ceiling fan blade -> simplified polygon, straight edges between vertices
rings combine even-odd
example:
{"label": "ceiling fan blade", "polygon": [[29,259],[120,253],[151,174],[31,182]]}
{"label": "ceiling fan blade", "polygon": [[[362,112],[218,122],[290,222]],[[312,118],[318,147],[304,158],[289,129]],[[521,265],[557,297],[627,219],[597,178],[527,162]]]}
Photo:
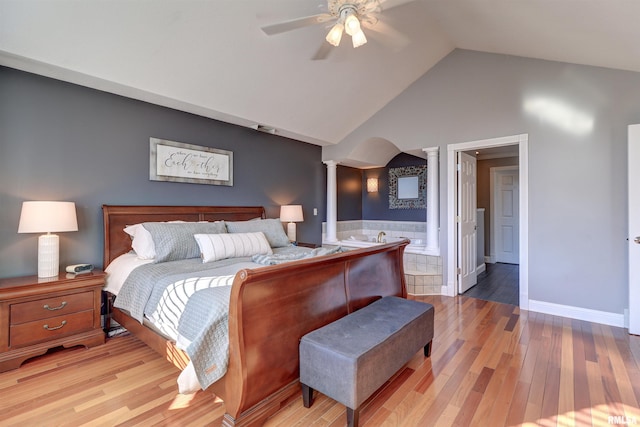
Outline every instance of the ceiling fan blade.
{"label": "ceiling fan blade", "polygon": [[314,25],[325,22],[333,18],[333,16],[326,13],[299,18],[270,25],[264,26],[261,29],[268,35],[273,35],[289,31],[308,26]]}
{"label": "ceiling fan blade", "polygon": [[381,0],[380,2],[380,6],[383,11],[388,10],[414,1],[416,0]]}
{"label": "ceiling fan blade", "polygon": [[312,60],[322,60],[326,59],[329,55],[329,54],[336,48],[327,42],[325,40],[318,49],[312,58]]}
{"label": "ceiling fan blade", "polygon": [[410,39],[404,34],[380,19],[375,25],[365,25],[365,34],[369,33],[374,38],[383,45],[396,51],[399,51],[410,43]]}

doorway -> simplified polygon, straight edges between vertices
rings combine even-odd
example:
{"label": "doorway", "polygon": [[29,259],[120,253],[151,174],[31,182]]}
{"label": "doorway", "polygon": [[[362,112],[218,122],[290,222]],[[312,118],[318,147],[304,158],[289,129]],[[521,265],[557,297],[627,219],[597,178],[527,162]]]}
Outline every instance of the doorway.
{"label": "doorway", "polygon": [[459,152],[512,145],[518,145],[519,192],[517,204],[519,212],[518,236],[519,234],[518,250],[519,306],[523,309],[528,309],[528,134],[520,134],[506,137],[474,141],[456,144],[449,144],[447,148],[447,257],[446,265],[447,281],[446,291],[447,295],[454,296],[460,292],[458,256],[457,222],[456,216],[457,206],[456,158]]}

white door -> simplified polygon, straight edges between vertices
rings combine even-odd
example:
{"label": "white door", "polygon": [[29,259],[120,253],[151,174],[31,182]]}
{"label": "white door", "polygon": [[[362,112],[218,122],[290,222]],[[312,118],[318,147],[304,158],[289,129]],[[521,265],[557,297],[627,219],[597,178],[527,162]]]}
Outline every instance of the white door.
{"label": "white door", "polygon": [[519,264],[519,217],[519,173],[517,167],[508,167],[506,168],[495,168],[494,190],[494,202],[493,211],[494,222],[493,226],[496,256],[495,258],[496,262]]}
{"label": "white door", "polygon": [[629,333],[637,335],[640,335],[640,125],[630,125],[628,131],[628,218],[629,282]]}
{"label": "white door", "polygon": [[477,245],[477,222],[476,218],[477,208],[477,191],[476,187],[477,177],[476,158],[463,152],[458,152],[458,193],[457,208],[458,230],[458,279],[459,293],[463,293],[469,289],[477,283],[476,263]]}

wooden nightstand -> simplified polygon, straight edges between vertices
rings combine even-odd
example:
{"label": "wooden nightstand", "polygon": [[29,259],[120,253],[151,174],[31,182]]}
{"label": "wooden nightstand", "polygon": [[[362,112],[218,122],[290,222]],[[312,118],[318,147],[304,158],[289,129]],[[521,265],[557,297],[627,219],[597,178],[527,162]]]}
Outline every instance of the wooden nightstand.
{"label": "wooden nightstand", "polygon": [[49,349],[60,346],[68,347],[79,345],[90,347],[105,343],[105,337],[100,321],[101,293],[106,274],[98,269],[92,272],[78,275],[63,273],[57,277],[42,279],[34,276],[0,279],[0,372],[18,368],[26,359],[43,354]]}

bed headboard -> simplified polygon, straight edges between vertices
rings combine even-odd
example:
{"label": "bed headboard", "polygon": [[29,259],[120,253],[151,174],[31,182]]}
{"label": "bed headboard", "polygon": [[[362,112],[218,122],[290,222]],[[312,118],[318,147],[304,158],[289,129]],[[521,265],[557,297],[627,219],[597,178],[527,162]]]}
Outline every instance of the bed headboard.
{"label": "bed headboard", "polygon": [[266,218],[264,206],[243,206],[239,207],[231,206],[125,206],[103,205],[104,242],[103,263],[105,269],[114,258],[131,250],[131,238],[123,230],[126,226],[138,223],[149,222],[157,222],[178,220],[189,221],[216,221],[220,220],[235,221],[242,221],[257,218]]}

